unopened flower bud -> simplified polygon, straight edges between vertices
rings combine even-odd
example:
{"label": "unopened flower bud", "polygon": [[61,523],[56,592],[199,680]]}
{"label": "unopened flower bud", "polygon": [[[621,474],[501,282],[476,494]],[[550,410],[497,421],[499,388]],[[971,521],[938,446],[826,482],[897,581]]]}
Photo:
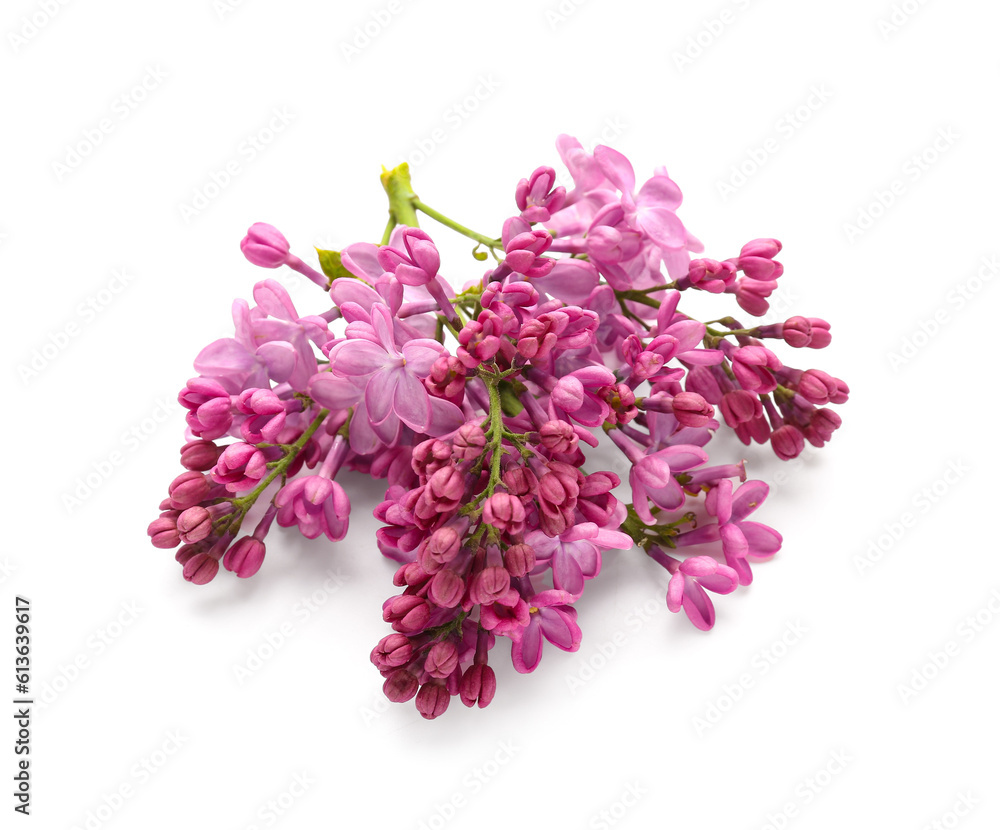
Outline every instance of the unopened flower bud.
{"label": "unopened flower bud", "polygon": [[412,699],[417,692],[419,685],[417,678],[411,673],[404,669],[397,669],[387,677],[383,685],[383,692],[390,701],[400,703]]}
{"label": "unopened flower bud", "polygon": [[266,549],[264,542],[252,536],[248,536],[240,539],[227,551],[223,558],[223,566],[228,570],[235,573],[239,578],[249,578],[258,572],[264,560]]}
{"label": "unopened flower bud", "polygon": [[429,650],[423,667],[434,678],[444,679],[451,675],[458,666],[459,659],[458,650],[452,642],[436,642]]}
{"label": "unopened flower bud", "polygon": [[181,541],[177,526],[177,518],[180,513],[176,510],[163,511],[159,517],[148,525],[147,532],[154,547],[165,549],[176,547]]}
{"label": "unopened flower bud", "polygon": [[423,685],[417,694],[415,704],[417,709],[425,719],[433,719],[438,717],[447,710],[451,696],[443,684],[436,682],[432,682]]}
{"label": "unopened flower bud", "polygon": [[714,409],[700,394],[692,392],[681,392],[674,397],[672,403],[673,413],[678,422],[683,426],[694,427],[701,427],[708,423],[714,416]]}
{"label": "unopened flower bud", "polygon": [[200,504],[207,497],[212,485],[210,480],[200,472],[188,471],[176,477],[170,485],[168,489],[171,505],[174,509],[181,510]]}
{"label": "unopened flower bud", "polygon": [[249,229],[240,246],[245,257],[253,264],[261,267],[272,268],[277,268],[285,264],[289,258],[290,248],[288,241],[274,226],[266,223],[255,223]]}
{"label": "unopened flower bud", "polygon": [[526,575],[535,567],[536,557],[534,549],[526,544],[517,544],[509,547],[504,553],[503,557],[506,570],[513,577],[522,577]]}
{"label": "unopened flower bud", "polygon": [[431,581],[428,595],[434,603],[444,608],[454,608],[460,603],[465,591],[465,581],[454,571],[447,568],[436,573]]}
{"label": "unopened flower bud", "polygon": [[545,448],[557,453],[568,453],[573,451],[578,443],[578,438],[570,424],[561,420],[552,420],[542,425],[539,430],[540,442]]}
{"label": "unopened flower bud", "polygon": [[771,434],[770,439],[773,450],[778,457],[784,460],[789,460],[798,456],[804,448],[804,437],[802,431],[794,425],[788,424],[780,427]]}
{"label": "unopened flower bud", "polygon": [[508,493],[495,493],[484,502],[482,518],[484,522],[496,528],[502,532],[514,535],[522,533],[525,528],[525,509],[519,498]]}
{"label": "unopened flower bud", "polygon": [[383,638],[371,652],[371,662],[381,670],[403,666],[411,660],[413,653],[413,647],[408,637],[399,633],[394,633]]}
{"label": "unopened flower bud", "polygon": [[197,553],[184,564],[183,573],[184,579],[195,584],[206,584],[212,580],[218,572],[219,568],[218,560],[209,553]]}
{"label": "unopened flower bud", "polygon": [[414,633],[423,630],[430,616],[430,609],[426,601],[419,597],[410,595],[403,595],[390,600],[383,609],[383,619],[391,624],[394,630],[406,634]]}
{"label": "unopened flower bud", "polygon": [[195,440],[187,443],[180,450],[182,466],[189,470],[202,472],[206,472],[214,467],[223,449],[210,440]]}
{"label": "unopened flower bud", "polygon": [[212,516],[206,508],[199,506],[194,506],[184,510],[177,518],[177,529],[182,541],[189,543],[196,543],[208,537],[212,531]]}
{"label": "unopened flower bud", "polygon": [[502,567],[492,566],[484,569],[474,577],[470,590],[470,598],[475,604],[488,605],[498,601],[501,597],[505,596],[510,588],[510,574]]}
{"label": "unopened flower bud", "polygon": [[485,708],[492,701],[496,690],[496,678],[494,670],[488,665],[476,663],[468,668],[463,675],[460,685],[460,694],[462,702],[469,708],[476,704],[480,708]]}

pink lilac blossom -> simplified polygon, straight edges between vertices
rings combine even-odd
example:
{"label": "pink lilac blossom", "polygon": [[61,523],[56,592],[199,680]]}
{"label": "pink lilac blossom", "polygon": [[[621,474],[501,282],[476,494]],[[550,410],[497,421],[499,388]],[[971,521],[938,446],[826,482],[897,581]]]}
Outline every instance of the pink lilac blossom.
{"label": "pink lilac blossom", "polygon": [[[699,630],[712,629],[717,615],[710,593],[725,595],[752,582],[751,564],[771,558],[783,544],[779,532],[751,518],[769,495],[765,482],[746,478],[754,458],[710,459],[717,431],[731,429],[742,443],[768,446],[782,460],[829,443],[842,420],[830,406],[848,402],[848,384],[821,369],[786,364],[787,349],[822,349],[832,341],[828,321],[800,314],[772,324],[743,323],[728,312],[762,317],[784,271],[777,239],[753,238],[734,256],[690,258],[704,249],[679,218],[681,191],[661,166],[640,185],[630,160],[606,145],[588,151],[574,138],[560,135],[556,147],[573,180],[569,191],[546,164],[515,184],[494,236],[478,233],[425,206],[413,193],[406,164],[382,174],[391,220],[380,245],[367,240],[319,254],[322,273],[295,256],[286,237],[267,223],[252,224],[240,247],[248,262],[267,269],[293,268],[324,289],[312,314],[301,315],[279,279],[264,279],[232,307],[235,334],[210,343],[194,359],[196,373],[178,394],[188,425],[179,454],[183,472],[173,478],[147,533],[154,548],[172,549],[186,581],[205,586],[223,570],[245,580],[282,564],[266,540],[273,526],[293,527],[310,540],[343,541],[349,534],[351,505],[344,470],[386,480],[374,545],[394,563],[393,594],[383,602],[382,617],[392,630],[370,652],[390,701],[413,701],[422,718],[439,718],[456,695],[465,706],[487,707],[498,692],[492,649],[506,639],[514,669],[525,674],[540,668],[545,643],[568,652],[581,648],[577,606],[607,557],[631,557],[636,548],[668,571],[656,589]],[[474,241],[476,262],[494,257],[489,268],[446,269],[432,235],[415,225],[420,212]],[[695,290],[724,309],[709,323],[693,315],[683,300]],[[601,445],[618,454],[622,475],[599,469],[590,451]],[[252,533],[240,533],[255,505],[264,506]]]}

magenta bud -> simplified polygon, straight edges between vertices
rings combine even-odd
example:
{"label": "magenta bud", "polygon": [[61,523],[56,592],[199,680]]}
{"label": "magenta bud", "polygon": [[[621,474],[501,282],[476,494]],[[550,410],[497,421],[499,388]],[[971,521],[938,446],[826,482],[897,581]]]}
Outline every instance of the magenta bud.
{"label": "magenta bud", "polygon": [[464,396],[466,368],[457,357],[449,355],[443,355],[436,360],[432,366],[429,375],[424,381],[425,386],[431,394],[460,405]]}
{"label": "magenta bud", "polygon": [[537,487],[537,479],[533,472],[528,467],[522,466],[518,466],[509,468],[502,476],[502,481],[509,493],[519,498],[523,498],[532,495]]}
{"label": "magenta bud", "polygon": [[454,459],[458,461],[474,461],[482,456],[486,446],[486,437],[481,427],[475,423],[466,423],[461,426],[455,434],[452,440]]}
{"label": "magenta bud", "polygon": [[714,408],[700,394],[693,392],[681,392],[674,397],[672,403],[673,413],[678,422],[683,426],[692,427],[702,427],[714,417]]}
{"label": "magenta bud", "polygon": [[553,420],[545,423],[539,428],[540,443],[546,448],[553,452],[564,453],[572,452],[578,444],[578,438],[571,425],[563,420]]}
{"label": "magenta bud", "polygon": [[187,443],[180,450],[182,466],[193,471],[206,472],[215,466],[222,449],[209,440],[195,440]]}
{"label": "magenta bud", "polygon": [[218,560],[208,553],[197,553],[185,562],[183,568],[183,575],[184,579],[195,584],[206,584],[212,580],[218,572],[219,568]]}
{"label": "magenta bud", "polygon": [[806,439],[815,446],[821,447],[832,438],[833,432],[841,426],[842,420],[838,414],[826,408],[816,410],[813,414],[808,425],[804,431]]}
{"label": "magenta bud", "polygon": [[383,692],[390,701],[399,703],[410,700],[417,692],[419,684],[417,678],[406,669],[397,669],[388,676],[383,685]]}
{"label": "magenta bud", "polygon": [[223,558],[223,566],[241,578],[251,577],[259,571],[265,556],[266,548],[264,542],[254,537],[250,536],[239,539],[226,553]]}
{"label": "magenta bud", "polygon": [[772,238],[759,238],[750,241],[743,246],[740,252],[740,257],[751,256],[772,259],[781,251],[782,247],[781,243],[777,240]]}
{"label": "magenta bud", "polygon": [[185,509],[177,518],[177,530],[181,540],[187,543],[196,543],[208,537],[212,531],[212,516],[206,508],[199,506],[195,506]]}
{"label": "magenta bud", "polygon": [[830,332],[830,324],[826,321],[820,318],[808,318],[812,328],[812,338],[809,347],[816,349],[824,348],[829,345],[832,339]]}
{"label": "magenta bud", "polygon": [[286,263],[289,258],[290,247],[286,238],[272,225],[265,223],[255,223],[248,230],[247,234],[241,242],[240,247],[245,257],[253,264],[261,267],[276,268]]}
{"label": "magenta bud", "polygon": [[175,560],[183,566],[196,555],[206,551],[205,545],[199,543],[197,544],[189,544],[181,546],[177,551],[175,555]]}
{"label": "magenta bud", "polygon": [[772,448],[777,456],[784,460],[789,460],[798,456],[804,448],[804,437],[802,431],[794,425],[786,424],[773,432],[770,437]]}
{"label": "magenta bud", "polygon": [[836,379],[821,370],[811,369],[802,373],[799,379],[797,390],[799,394],[812,404],[819,405],[826,404],[831,400],[831,396],[837,396],[839,391]]}
{"label": "magenta bud", "polygon": [[165,549],[176,547],[181,541],[177,526],[178,510],[166,510],[159,517],[148,525],[147,532],[154,547]]}
{"label": "magenta bud", "polygon": [[425,628],[430,616],[430,609],[426,601],[419,597],[411,595],[403,595],[394,598],[383,608],[383,619],[391,624],[396,631],[406,634],[417,633]]}
{"label": "magenta bud", "polygon": [[434,603],[444,608],[454,608],[460,603],[465,591],[465,583],[461,576],[451,569],[444,569],[435,574],[430,583],[428,595]]}
{"label": "magenta bud", "polygon": [[188,471],[176,477],[170,485],[168,489],[171,505],[175,509],[180,510],[200,504],[207,496],[211,488],[212,484],[207,477],[200,472],[194,471]]}
{"label": "magenta bud", "polygon": [[759,397],[745,390],[735,390],[725,393],[720,404],[720,409],[727,424],[732,428],[761,416],[763,409]]}
{"label": "magenta bud", "polygon": [[401,586],[404,585],[414,588],[419,588],[429,581],[431,574],[426,571],[418,562],[412,562],[402,566],[397,573],[398,581],[394,579],[394,583]]}
{"label": "magenta bud", "polygon": [[408,663],[413,655],[413,647],[408,637],[399,633],[394,633],[383,638],[371,652],[371,662],[381,670],[402,666]]}
{"label": "magenta bud", "polygon": [[436,573],[457,556],[461,548],[461,535],[451,526],[446,526],[436,530],[422,543],[418,553],[418,560],[425,571],[429,573]]}
{"label": "magenta bud", "polygon": [[420,443],[414,448],[411,459],[411,467],[415,473],[425,479],[451,463],[452,448],[444,442],[436,439],[431,439]]}
{"label": "magenta bud", "polygon": [[742,309],[755,316],[763,316],[769,309],[768,298],[777,287],[777,283],[774,279],[767,281],[760,281],[749,279],[739,279],[735,285],[735,292],[738,303]]}
{"label": "magenta bud", "polygon": [[721,262],[703,258],[691,260],[687,277],[691,284],[712,293],[722,293],[726,288],[734,283],[736,276],[736,267],[729,261]]}
{"label": "magenta bud", "polygon": [[774,239],[755,239],[743,246],[736,263],[737,267],[750,279],[764,282],[776,280],[783,272],[783,266],[772,258],[781,250],[781,243]]}
{"label": "magenta bud", "polygon": [[432,677],[444,679],[450,676],[458,666],[459,660],[458,650],[452,642],[436,642],[429,650],[423,667]]}
{"label": "magenta bud", "polygon": [[496,678],[495,673],[489,665],[477,663],[471,666],[465,671],[460,684],[460,694],[462,702],[468,707],[478,704],[478,708],[485,708],[493,699],[496,689]]}
{"label": "magenta bud", "polygon": [[422,686],[417,694],[415,704],[417,709],[425,719],[433,719],[438,717],[447,710],[451,696],[443,684],[435,682],[431,682]]}
{"label": "magenta bud", "polygon": [[465,477],[456,467],[448,466],[440,469],[433,473],[428,481],[428,490],[434,497],[445,505],[450,505],[444,509],[452,509],[459,504],[464,494],[466,485]]}
{"label": "magenta bud", "polygon": [[490,605],[506,595],[510,587],[510,574],[502,567],[492,566],[484,569],[474,577],[470,590],[470,598],[474,603],[482,605]]}
{"label": "magenta bud", "polygon": [[688,391],[694,391],[701,395],[712,404],[719,404],[723,396],[723,392],[716,377],[708,366],[696,365],[689,370],[685,384]]}
{"label": "magenta bud", "polygon": [[782,326],[781,335],[785,342],[789,345],[795,348],[803,348],[810,345],[812,338],[812,326],[810,322],[807,318],[801,316],[797,316],[787,319]]}
{"label": "magenta bud", "polygon": [[526,576],[535,566],[536,556],[534,549],[526,544],[517,544],[509,547],[504,553],[503,557],[506,570],[513,578]]}
{"label": "magenta bud", "polygon": [[502,532],[514,535],[524,532],[526,515],[523,504],[517,497],[507,493],[495,493],[484,502],[482,517],[483,522],[496,528]]}

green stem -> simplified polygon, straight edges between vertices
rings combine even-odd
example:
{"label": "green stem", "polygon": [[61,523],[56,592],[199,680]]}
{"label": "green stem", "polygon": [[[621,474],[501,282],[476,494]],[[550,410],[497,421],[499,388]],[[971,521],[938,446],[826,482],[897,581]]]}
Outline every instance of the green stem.
{"label": "green stem", "polygon": [[381,240],[380,245],[384,246],[388,244],[393,230],[396,227],[397,223],[394,215],[390,212],[390,216]]}
{"label": "green stem", "polygon": [[227,526],[238,518],[236,526],[237,530],[243,518],[257,499],[277,477],[285,474],[288,468],[325,419],[329,414],[329,410],[323,409],[296,442],[290,445],[284,457],[278,461],[265,479],[250,493],[245,496],[232,500],[237,512],[225,517]]}
{"label": "green stem", "polygon": [[644,289],[632,289],[623,293],[640,294],[651,294],[666,290],[676,289],[677,285],[676,281],[666,284]]}
{"label": "green stem", "polygon": [[416,213],[414,206],[417,202],[417,197],[413,190],[408,166],[405,162],[390,170],[383,169],[380,179],[389,199],[389,205],[390,223],[405,225],[412,227],[419,227]]}
{"label": "green stem", "polygon": [[629,291],[616,292],[619,296],[619,302],[627,300],[639,303],[650,307],[659,309],[662,303],[648,296],[644,293],[636,291],[628,290]]}
{"label": "green stem", "polygon": [[499,387],[499,380],[492,382],[486,381],[489,393],[490,417],[490,423],[488,436],[492,443],[492,452],[490,477],[486,492],[487,497],[492,495],[499,480],[501,463],[504,452],[502,445],[504,429],[502,418],[501,398]]}
{"label": "green stem", "polygon": [[478,233],[458,223],[426,205],[414,196],[411,203],[413,207],[453,230],[491,249],[502,247],[502,240],[488,237]]}
{"label": "green stem", "polygon": [[724,332],[713,329],[706,326],[706,333],[711,336],[722,338],[728,336],[759,336],[759,328],[748,328],[729,330]]}

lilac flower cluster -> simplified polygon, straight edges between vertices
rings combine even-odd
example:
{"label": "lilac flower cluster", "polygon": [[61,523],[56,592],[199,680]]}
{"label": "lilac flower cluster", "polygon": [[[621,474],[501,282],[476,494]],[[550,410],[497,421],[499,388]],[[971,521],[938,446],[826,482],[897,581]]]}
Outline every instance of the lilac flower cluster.
{"label": "lilac flower cluster", "polygon": [[[767,498],[767,484],[747,479],[744,462],[711,464],[705,448],[724,422],[745,443],[768,443],[782,460],[826,443],[842,421],[828,405],[847,401],[847,384],[823,371],[788,367],[765,342],[816,350],[831,342],[828,322],[796,316],[780,324],[747,326],[729,315],[705,324],[678,309],[685,290],[730,295],[751,318],[763,316],[783,271],[776,239],[753,239],[730,259],[691,258],[703,249],[677,216],[682,193],[662,167],[640,186],[626,157],[606,146],[587,153],[576,140],[562,135],[556,146],[574,181],[572,191],[557,186],[554,170],[543,166],[515,187],[515,209],[496,238],[476,233],[426,206],[413,192],[405,165],[383,174],[391,217],[380,245],[359,241],[339,252],[319,251],[322,274],[291,254],[286,239],[270,225],[254,224],[241,246],[246,258],[264,268],[292,267],[328,291],[332,304],[318,315],[300,316],[286,291],[272,278],[255,285],[253,307],[239,299],[232,307],[236,333],[203,349],[178,400],[188,410],[182,474],[173,481],[148,532],[155,547],[175,548],[187,580],[206,584],[222,567],[245,579],[261,569],[270,525],[295,526],[308,538],[344,539],[351,505],[336,476],[343,467],[388,480],[384,501],[375,509],[378,548],[398,565],[382,617],[393,629],[370,654],[391,701],[414,700],[425,718],[440,716],[456,694],[466,706],[490,704],[497,684],[489,656],[498,636],[509,639],[514,668],[531,673],[540,663],[545,644],[573,652],[582,642],[575,605],[599,570],[606,551],[639,548],[667,570],[666,605],[705,631],[716,621],[710,593],[727,594],[752,582],[751,563],[771,557],[782,544],[779,532],[749,518]],[[418,211],[477,242],[476,259],[495,259],[483,275],[456,289],[442,274],[439,249],[415,220]],[[586,449],[598,446],[601,431],[629,463],[627,486],[611,471],[585,471]],[[267,505],[252,534],[240,536],[242,522],[257,502]]]}

